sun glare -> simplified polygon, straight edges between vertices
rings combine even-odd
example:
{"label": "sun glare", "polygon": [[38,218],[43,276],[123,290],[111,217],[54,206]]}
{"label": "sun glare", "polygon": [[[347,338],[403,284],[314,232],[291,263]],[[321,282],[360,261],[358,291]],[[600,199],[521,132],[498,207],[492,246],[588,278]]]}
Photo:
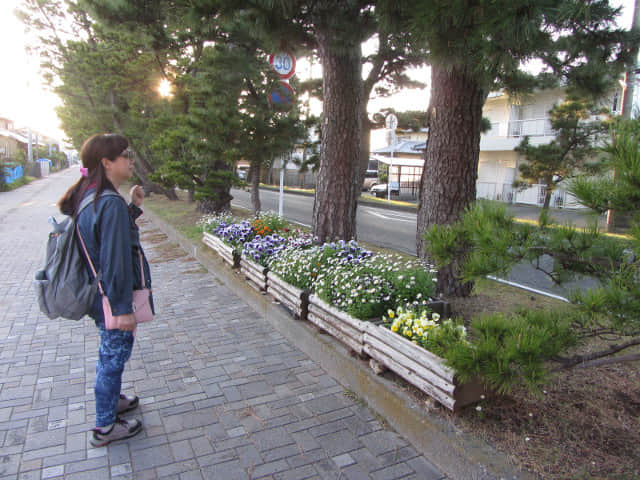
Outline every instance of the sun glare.
{"label": "sun glare", "polygon": [[172,86],[170,82],[166,79],[163,79],[160,83],[158,87],[158,91],[161,96],[164,97],[170,97],[173,95],[172,92]]}

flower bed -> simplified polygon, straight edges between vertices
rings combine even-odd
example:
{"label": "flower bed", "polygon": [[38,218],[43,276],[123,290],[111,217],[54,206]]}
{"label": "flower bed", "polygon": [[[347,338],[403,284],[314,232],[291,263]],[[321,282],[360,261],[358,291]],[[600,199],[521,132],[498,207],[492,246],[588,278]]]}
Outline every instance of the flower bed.
{"label": "flower bed", "polygon": [[307,316],[309,300],[309,290],[301,289],[294,286],[286,282],[271,270],[267,274],[267,283],[266,292],[276,300],[290,309],[295,317],[302,320],[306,320]]}
{"label": "flower bed", "polygon": [[[479,400],[483,390],[478,382],[461,383],[452,369],[438,355],[448,356],[448,346],[467,345],[465,328],[448,320],[439,322],[440,316],[449,317],[450,309],[446,302],[433,300],[435,289],[435,271],[419,261],[406,261],[397,256],[373,255],[355,242],[339,242],[314,245],[310,235],[290,231],[269,216],[234,224],[224,218],[210,228],[223,238],[205,233],[202,239],[227,259],[233,259],[233,252],[243,250],[238,264],[249,285],[261,292],[267,292],[299,318],[306,319],[345,345],[359,356],[369,356],[377,369],[390,369],[452,411]],[[382,317],[385,313],[389,315],[389,322],[385,327],[369,320]]]}
{"label": "flower bed", "polygon": [[367,323],[363,338],[364,352],[381,364],[424,392],[452,411],[456,411],[468,404],[479,401],[484,390],[478,382],[472,382],[460,384],[456,378],[455,371],[444,364],[444,360],[383,326]]}

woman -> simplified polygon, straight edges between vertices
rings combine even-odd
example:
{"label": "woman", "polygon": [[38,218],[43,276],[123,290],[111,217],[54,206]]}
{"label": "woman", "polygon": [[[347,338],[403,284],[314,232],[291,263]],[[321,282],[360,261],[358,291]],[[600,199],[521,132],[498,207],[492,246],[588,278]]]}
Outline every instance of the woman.
{"label": "woman", "polygon": [[[80,154],[83,166],[80,180],[71,187],[58,203],[63,214],[76,215],[78,228],[94,267],[99,274],[104,293],[108,298],[117,328],[106,330],[101,293],[97,294],[90,315],[95,321],[100,333],[99,357],[97,362],[95,388],[96,412],[96,426],[92,431],[91,444],[97,447],[135,435],[141,431],[142,425],[138,419],[122,419],[119,414],[135,409],[139,403],[139,398],[122,395],[120,391],[124,365],[131,355],[136,324],[133,314],[132,297],[134,289],[151,288],[149,267],[141,247],[135,219],[142,214],[141,206],[145,194],[140,186],[135,186],[130,190],[131,202],[128,207],[126,201],[117,193],[122,184],[131,178],[133,171],[133,157],[126,139],[118,134],[102,134],[92,136],[83,144]],[[93,198],[92,202],[80,212],[77,211],[83,199],[88,197]],[[142,267],[146,285],[142,285]]]}

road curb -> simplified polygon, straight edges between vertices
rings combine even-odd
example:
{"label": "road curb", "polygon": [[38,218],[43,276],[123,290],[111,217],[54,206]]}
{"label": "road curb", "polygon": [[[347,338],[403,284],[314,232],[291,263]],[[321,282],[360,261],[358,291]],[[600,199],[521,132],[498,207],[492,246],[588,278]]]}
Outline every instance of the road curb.
{"label": "road curb", "polygon": [[261,315],[283,336],[320,365],[345,388],[352,391],[383,417],[392,428],[410,442],[451,479],[511,479],[532,480],[536,477],[524,472],[516,472],[516,468],[506,455],[495,450],[492,446],[461,431],[447,421],[428,411],[400,388],[395,382],[374,374],[364,361],[352,357],[344,347],[328,335],[321,334],[308,323],[294,320],[286,309],[272,300],[269,296],[260,294],[248,286],[242,277],[223,264],[216,254],[203,244],[188,239],[149,209],[145,209],[145,215],[166,234],[170,241],[177,243],[219,280],[240,296],[250,306]]}
{"label": "road curb", "polygon": [[[384,203],[369,199],[365,197],[359,196],[357,201],[359,205],[363,205],[382,208],[384,209],[417,213],[417,205],[403,205]],[[299,191],[285,190],[284,193],[304,196],[313,197],[314,193]],[[259,190],[273,191],[278,192],[279,188],[261,186]]]}

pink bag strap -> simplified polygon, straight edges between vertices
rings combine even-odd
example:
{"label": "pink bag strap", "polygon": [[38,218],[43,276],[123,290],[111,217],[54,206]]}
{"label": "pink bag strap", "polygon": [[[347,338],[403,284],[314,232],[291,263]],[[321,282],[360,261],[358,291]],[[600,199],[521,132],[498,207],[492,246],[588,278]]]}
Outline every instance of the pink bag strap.
{"label": "pink bag strap", "polygon": [[[93,274],[96,279],[98,278],[97,273],[93,264],[81,234],[78,226],[76,223],[76,231],[86,257],[90,267]],[[105,294],[100,282],[98,280],[98,286],[100,293],[104,296]]]}
{"label": "pink bag strap", "polygon": [[[96,279],[98,278],[97,273],[89,255],[89,254],[83,239],[78,226],[76,225],[76,232],[78,236],[91,270],[93,274]],[[141,276],[142,284],[142,288],[146,288],[145,281],[143,262],[142,254],[140,249],[138,249],[140,264]],[[100,282],[98,282],[98,287],[101,295],[105,296],[104,291]]]}

